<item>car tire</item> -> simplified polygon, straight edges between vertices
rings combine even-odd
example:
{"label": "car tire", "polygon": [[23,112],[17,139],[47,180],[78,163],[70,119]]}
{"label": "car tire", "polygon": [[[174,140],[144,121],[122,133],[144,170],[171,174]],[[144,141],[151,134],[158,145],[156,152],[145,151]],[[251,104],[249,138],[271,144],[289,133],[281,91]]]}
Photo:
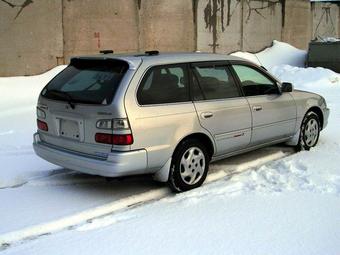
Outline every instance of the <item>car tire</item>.
{"label": "car tire", "polygon": [[308,112],[305,116],[303,120],[301,125],[300,132],[299,142],[297,146],[297,151],[305,150],[309,151],[310,149],[316,145],[319,139],[320,131],[321,129],[319,117],[315,112]]}
{"label": "car tire", "polygon": [[208,172],[209,166],[210,156],[205,146],[199,141],[195,139],[189,139],[184,141],[178,146],[173,155],[170,169],[169,178],[168,182],[171,189],[175,192],[181,192],[190,190],[198,187],[202,185],[206,178]]}

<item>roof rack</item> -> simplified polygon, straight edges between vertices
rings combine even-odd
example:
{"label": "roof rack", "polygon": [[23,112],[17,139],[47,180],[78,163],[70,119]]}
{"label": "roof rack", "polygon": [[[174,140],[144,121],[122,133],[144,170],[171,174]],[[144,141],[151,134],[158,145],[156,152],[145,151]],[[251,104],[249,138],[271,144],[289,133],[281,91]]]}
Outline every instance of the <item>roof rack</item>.
{"label": "roof rack", "polygon": [[151,50],[153,51],[145,51],[145,54],[149,56],[158,55],[159,55],[159,51],[155,50]]}
{"label": "roof rack", "polygon": [[101,50],[100,53],[105,54],[111,54],[115,52],[112,50]]}

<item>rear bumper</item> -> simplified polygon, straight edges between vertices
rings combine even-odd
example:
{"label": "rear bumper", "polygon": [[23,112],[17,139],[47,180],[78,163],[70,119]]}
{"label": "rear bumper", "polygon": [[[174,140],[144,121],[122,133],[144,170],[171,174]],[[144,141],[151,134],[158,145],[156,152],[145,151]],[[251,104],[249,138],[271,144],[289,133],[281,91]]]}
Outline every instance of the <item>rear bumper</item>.
{"label": "rear bumper", "polygon": [[147,154],[145,150],[140,150],[125,152],[110,152],[106,160],[96,159],[82,155],[79,155],[75,152],[73,153],[52,147],[41,141],[38,133],[34,133],[34,138],[33,147],[36,154],[40,157],[52,163],[68,169],[74,170],[85,173],[109,177],[127,176],[128,175],[141,174],[145,173],[147,166]]}

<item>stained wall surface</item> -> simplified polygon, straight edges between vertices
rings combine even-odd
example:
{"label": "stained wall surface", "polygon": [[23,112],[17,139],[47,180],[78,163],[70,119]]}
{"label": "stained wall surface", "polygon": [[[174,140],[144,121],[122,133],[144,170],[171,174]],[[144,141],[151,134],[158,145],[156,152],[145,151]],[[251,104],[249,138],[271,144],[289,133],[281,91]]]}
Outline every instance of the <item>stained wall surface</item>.
{"label": "stained wall surface", "polygon": [[71,56],[91,54],[97,53],[103,49],[112,49],[116,52],[133,52],[138,51],[139,46],[138,35],[138,8],[136,7],[135,0],[116,0],[112,1],[104,0],[74,0],[70,1],[63,1],[63,18],[64,40],[64,55],[67,63]]}
{"label": "stained wall surface", "polygon": [[313,3],[312,6],[312,21],[313,19],[312,28],[312,37],[315,38],[319,36],[324,37],[338,37],[339,35],[339,28],[340,30],[339,23],[339,13],[340,11],[339,6],[335,5],[337,4],[325,3],[319,3],[317,4]]}
{"label": "stained wall surface", "polygon": [[296,47],[303,49],[307,49],[309,41],[312,39],[312,21],[311,4],[309,0],[298,0],[300,1],[292,0],[286,0],[286,7],[283,31],[282,32],[282,40],[288,42]]}
{"label": "stained wall surface", "polygon": [[340,37],[340,29],[339,5],[335,3],[312,3],[308,0],[95,0],[0,0],[0,76],[29,75],[41,73],[59,64],[68,63],[71,56],[78,55],[95,54],[104,49],[112,49],[116,52],[133,52],[157,49],[161,51],[199,51],[228,53],[239,50],[256,52],[271,45],[273,39],[285,41],[299,48],[307,49],[309,41],[317,36],[326,37]]}
{"label": "stained wall surface", "polygon": [[199,0],[197,8],[197,50],[207,52],[231,52],[240,49],[242,44],[242,2],[237,0],[226,1],[210,0]]}
{"label": "stained wall surface", "polygon": [[146,0],[140,1],[139,12],[139,21],[140,51],[151,50],[156,49],[162,51],[193,51],[195,48],[195,30],[194,21],[193,4],[192,0]]}
{"label": "stained wall surface", "polygon": [[59,0],[27,0],[25,1],[0,1],[0,76],[28,75],[40,73],[49,69],[57,65],[63,55],[62,9],[62,2]]}
{"label": "stained wall surface", "polygon": [[271,45],[273,39],[281,40],[282,26],[282,17],[283,1],[271,1],[244,1],[243,16],[243,45],[242,50],[254,52],[259,51]]}

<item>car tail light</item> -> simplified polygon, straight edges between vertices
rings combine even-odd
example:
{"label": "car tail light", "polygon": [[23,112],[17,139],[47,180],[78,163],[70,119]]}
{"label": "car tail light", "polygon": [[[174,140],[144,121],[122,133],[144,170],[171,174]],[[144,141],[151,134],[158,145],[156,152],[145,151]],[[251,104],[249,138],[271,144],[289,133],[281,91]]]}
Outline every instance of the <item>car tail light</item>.
{"label": "car tail light", "polygon": [[47,123],[42,121],[38,119],[37,120],[37,125],[38,129],[45,131],[48,131],[48,127]]}
{"label": "car tail light", "polygon": [[116,130],[125,129],[129,129],[130,127],[128,120],[129,119],[124,118],[126,119],[113,119],[113,124],[112,128]]}
{"label": "car tail light", "polygon": [[129,123],[127,118],[121,118],[119,119],[102,119],[97,121],[96,126],[99,129],[109,129],[118,130],[129,129],[130,127]]}
{"label": "car tail light", "polygon": [[96,127],[99,129],[112,129],[112,121],[111,119],[109,120],[98,120],[96,124]]}
{"label": "car tail light", "polygon": [[131,145],[133,142],[133,138],[132,134],[125,134],[121,135],[113,134],[100,133],[96,133],[95,136],[95,141],[98,143],[110,144],[117,145]]}
{"label": "car tail light", "polygon": [[37,116],[38,118],[45,119],[46,118],[46,114],[44,110],[43,110],[38,107],[36,109]]}
{"label": "car tail light", "polygon": [[127,134],[123,135],[113,135],[113,144],[116,145],[131,145],[133,142],[133,138],[132,134]]}

